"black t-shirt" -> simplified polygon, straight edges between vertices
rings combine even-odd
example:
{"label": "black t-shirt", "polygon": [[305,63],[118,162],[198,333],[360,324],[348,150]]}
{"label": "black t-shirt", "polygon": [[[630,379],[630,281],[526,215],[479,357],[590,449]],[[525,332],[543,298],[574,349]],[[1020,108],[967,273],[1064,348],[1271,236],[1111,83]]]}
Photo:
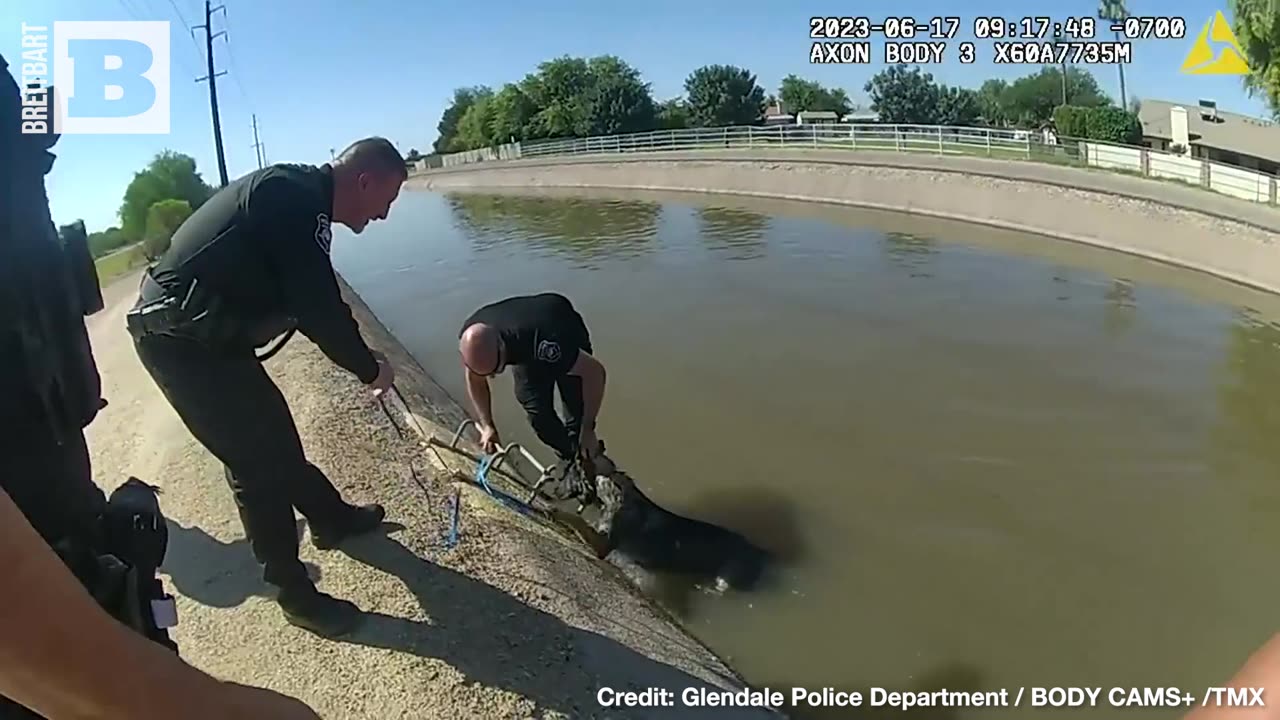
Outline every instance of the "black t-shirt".
{"label": "black t-shirt", "polygon": [[555,293],[544,293],[533,295],[513,297],[481,307],[464,322],[459,335],[473,324],[483,323],[498,329],[506,352],[505,360],[508,365],[524,367],[526,371],[558,377],[567,373],[576,363],[580,351],[591,352],[589,333],[582,318],[565,296]]}

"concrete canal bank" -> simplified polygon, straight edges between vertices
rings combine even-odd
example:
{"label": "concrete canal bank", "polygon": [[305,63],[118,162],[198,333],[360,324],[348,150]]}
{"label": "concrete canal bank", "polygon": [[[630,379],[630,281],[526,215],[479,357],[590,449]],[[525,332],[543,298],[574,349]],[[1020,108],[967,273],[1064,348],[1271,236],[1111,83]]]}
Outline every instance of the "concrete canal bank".
{"label": "concrete canal bank", "polygon": [[1117,250],[1200,271],[1260,289],[1280,292],[1280,211],[1172,182],[1161,182],[1107,172],[1037,163],[966,157],[937,157],[896,153],[751,150],[671,152],[558,157],[464,165],[422,172],[410,180],[412,186],[442,192],[516,191],[532,188],[591,188],[697,192],[814,201],[896,211],[983,224]]}
{"label": "concrete canal bank", "polygon": [[[422,447],[397,403],[394,424],[355,379],[331,363],[310,341],[298,335],[266,365],[292,407],[308,455],[352,502],[381,501],[388,509],[388,532],[352,541],[340,550],[324,553],[313,548],[300,519],[301,554],[323,590],[355,602],[369,615],[363,628],[341,641],[324,640],[284,623],[246,544],[220,465],[192,440],[139,363],[124,327],[124,314],[136,296],[136,272],[104,289],[107,309],[88,320],[109,404],[88,430],[96,478],[108,492],[131,474],[162,487],[161,501],[171,524],[165,583],[178,597],[180,620],[175,636],[187,661],[221,678],[272,688],[306,701],[325,718],[402,718],[771,717],[753,710],[697,710],[681,706],[681,693],[691,688],[738,690],[744,682],[722,661],[632,588],[620,575],[561,532],[506,509],[475,486],[452,476],[455,471],[470,476],[475,464],[469,457]],[[463,414],[347,287],[347,296],[368,340],[396,363],[399,387],[421,427],[447,441]],[[622,691],[666,688],[674,692],[674,708],[603,708],[598,701],[602,687]],[[461,504],[458,541],[450,548],[448,504],[457,488]]]}

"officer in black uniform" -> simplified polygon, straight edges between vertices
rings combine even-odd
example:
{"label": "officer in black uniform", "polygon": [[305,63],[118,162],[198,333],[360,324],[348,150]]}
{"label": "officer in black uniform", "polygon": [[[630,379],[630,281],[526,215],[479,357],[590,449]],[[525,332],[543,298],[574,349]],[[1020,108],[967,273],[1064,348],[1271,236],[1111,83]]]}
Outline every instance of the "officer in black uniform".
{"label": "officer in black uniform", "polygon": [[[500,441],[492,415],[488,378],[502,373],[507,366],[513,367],[515,395],[540,440],[554,450],[559,459],[559,474],[563,479],[580,458],[589,462],[597,451],[596,421],[603,400],[606,375],[604,366],[591,355],[592,347],[586,323],[567,298],[554,292],[512,297],[479,308],[464,322],[460,335],[460,350],[466,374],[468,392],[479,425],[484,452],[493,452]],[[584,491],[579,478],[561,485],[563,494],[579,494]],[[554,409],[554,391],[558,388],[566,417],[563,422]]]}
{"label": "officer in black uniform", "polygon": [[380,505],[354,506],[345,502],[324,473],[306,459],[290,410],[254,352],[282,334],[297,330],[315,342],[330,359],[379,393],[390,387],[394,375],[385,358],[368,348],[342,295],[330,258],[331,222],[341,223],[359,235],[369,221],[385,218],[408,173],[397,148],[383,138],[368,138],[352,144],[331,164],[316,166],[279,164],[249,174],[224,187],[195,211],[173,236],[169,250],[143,277],[138,303],[127,317],[139,358],[195,438],[223,463],[250,546],[264,569],[264,579],[279,588],[278,602],[289,622],[325,636],[339,636],[355,628],[361,615],[354,604],[317,591],[299,559],[293,507],[307,518],[315,546],[328,550],[347,537],[377,529],[386,514]]}

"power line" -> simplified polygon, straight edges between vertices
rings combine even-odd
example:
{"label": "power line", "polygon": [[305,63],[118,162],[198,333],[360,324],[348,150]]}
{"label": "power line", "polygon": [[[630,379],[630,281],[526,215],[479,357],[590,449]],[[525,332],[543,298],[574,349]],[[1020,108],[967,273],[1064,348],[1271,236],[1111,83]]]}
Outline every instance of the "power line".
{"label": "power line", "polygon": [[[252,111],[254,108],[248,93],[240,79],[241,72],[236,61],[236,54],[233,48],[234,43],[230,39],[229,34],[227,37],[227,52],[232,72],[230,73],[240,93],[246,104]],[[224,19],[228,31],[233,30],[228,16],[224,12]]]}

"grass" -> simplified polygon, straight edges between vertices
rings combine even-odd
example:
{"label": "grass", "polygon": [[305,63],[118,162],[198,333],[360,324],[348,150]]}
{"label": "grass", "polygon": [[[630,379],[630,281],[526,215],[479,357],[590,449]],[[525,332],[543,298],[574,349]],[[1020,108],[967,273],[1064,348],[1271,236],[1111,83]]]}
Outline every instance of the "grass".
{"label": "grass", "polygon": [[142,244],[138,243],[124,248],[99,258],[95,260],[100,285],[105,285],[137,268],[146,264],[147,259],[143,251]]}

